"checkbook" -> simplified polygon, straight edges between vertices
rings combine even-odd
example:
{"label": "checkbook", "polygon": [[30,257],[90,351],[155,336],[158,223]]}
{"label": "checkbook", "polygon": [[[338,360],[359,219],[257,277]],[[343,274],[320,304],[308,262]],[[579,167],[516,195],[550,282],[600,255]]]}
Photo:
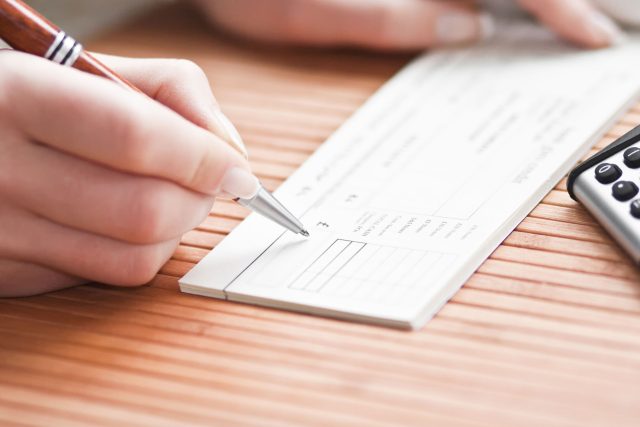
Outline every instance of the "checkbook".
{"label": "checkbook", "polygon": [[301,219],[311,234],[310,239],[295,235],[257,215],[251,215],[180,281],[181,291],[211,297],[331,317],[409,329],[421,328],[459,289],[488,256],[587,151],[619,115],[635,100],[640,88],[640,43],[637,37],[614,49],[588,52],[564,45],[543,29],[528,23],[502,25],[495,40],[473,48],[432,52],[419,57],[383,86],[278,189],[275,195]]}

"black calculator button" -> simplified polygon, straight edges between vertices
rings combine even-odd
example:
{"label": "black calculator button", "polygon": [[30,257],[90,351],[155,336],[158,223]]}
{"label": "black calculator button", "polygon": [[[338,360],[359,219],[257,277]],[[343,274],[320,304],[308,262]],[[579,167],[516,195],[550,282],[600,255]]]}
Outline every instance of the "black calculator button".
{"label": "black calculator button", "polygon": [[620,201],[626,201],[632,198],[637,195],[639,190],[636,184],[628,181],[620,181],[613,185],[612,193],[614,198]]}
{"label": "black calculator button", "polygon": [[595,168],[595,174],[597,181],[603,184],[608,184],[614,182],[620,178],[622,174],[621,169],[617,165],[606,163],[602,163]]}
{"label": "black calculator button", "polygon": [[624,161],[627,166],[631,168],[640,168],[640,147],[631,147],[624,151]]}
{"label": "black calculator button", "polygon": [[640,199],[635,199],[631,204],[630,212],[633,217],[638,218],[640,219]]}

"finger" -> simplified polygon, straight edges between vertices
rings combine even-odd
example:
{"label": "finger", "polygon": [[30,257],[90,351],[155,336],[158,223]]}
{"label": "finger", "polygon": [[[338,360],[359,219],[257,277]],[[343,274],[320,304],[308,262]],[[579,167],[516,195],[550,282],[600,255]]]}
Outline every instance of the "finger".
{"label": "finger", "polygon": [[156,243],[176,238],[200,224],[209,213],[213,203],[213,197],[186,189],[171,182],[154,178],[139,177],[99,166],[91,162],[86,162],[43,145],[35,145],[24,141],[11,144],[11,156],[0,156],[0,193],[6,201],[10,200],[28,210],[60,224],[97,234],[133,243]]}
{"label": "finger", "polygon": [[578,45],[590,48],[600,48],[619,43],[624,37],[620,29],[611,19],[601,12],[587,0],[567,0],[563,1],[553,0],[519,0],[522,7],[532,13],[543,23],[563,38]]}
{"label": "finger", "polygon": [[[381,49],[421,49],[429,47],[469,43],[481,40],[491,35],[493,28],[491,18],[474,10],[467,2],[418,0],[379,0],[373,1],[333,0],[283,1],[273,2],[226,0],[211,2],[200,0],[201,6],[211,10],[214,20],[222,26],[246,36],[278,41],[323,45],[339,45],[346,44]],[[251,14],[242,13],[248,2],[253,8]]]}
{"label": "finger", "polygon": [[[165,262],[169,259],[180,240],[176,239],[152,245],[134,245],[66,227],[8,205],[0,205],[0,218],[5,232],[0,242],[0,258],[37,264],[72,276],[86,278],[87,280],[122,286],[135,286],[149,282]],[[47,236],[46,242],[41,236]]]}
{"label": "finger", "polygon": [[213,111],[219,107],[212,93],[206,76],[200,67],[190,61],[181,59],[137,59],[98,54],[93,54],[99,59],[108,65],[149,96],[165,105],[187,119],[201,127],[207,128],[213,119]]}
{"label": "finger", "polygon": [[231,169],[249,170],[246,160],[215,135],[193,124],[174,112],[142,95],[121,89],[105,79],[93,76],[18,52],[0,52],[0,61],[3,71],[0,87],[0,107],[7,113],[3,119],[10,120],[15,127],[24,130],[28,137],[74,155],[124,171],[166,179],[194,190],[209,194],[220,193],[225,173]]}
{"label": "finger", "polygon": [[145,93],[159,102],[168,107],[195,124],[211,131],[233,145],[243,156],[247,157],[247,151],[241,138],[231,123],[223,113],[212,93],[208,79],[202,69],[193,62],[182,59],[135,59],[104,55],[95,55]]}
{"label": "finger", "polygon": [[86,282],[85,280],[62,273],[48,268],[33,264],[7,260],[0,260],[0,298],[5,297],[21,297],[34,295],[58,290],[82,284]]}

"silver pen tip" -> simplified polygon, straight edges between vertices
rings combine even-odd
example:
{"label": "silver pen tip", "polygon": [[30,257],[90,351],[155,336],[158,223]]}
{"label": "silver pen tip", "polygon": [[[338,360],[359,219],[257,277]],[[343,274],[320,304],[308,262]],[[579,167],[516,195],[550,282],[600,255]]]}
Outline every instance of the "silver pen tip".
{"label": "silver pen tip", "polygon": [[306,230],[302,229],[304,230],[299,231],[301,232],[299,233],[305,237],[309,237],[310,235],[310,233]]}

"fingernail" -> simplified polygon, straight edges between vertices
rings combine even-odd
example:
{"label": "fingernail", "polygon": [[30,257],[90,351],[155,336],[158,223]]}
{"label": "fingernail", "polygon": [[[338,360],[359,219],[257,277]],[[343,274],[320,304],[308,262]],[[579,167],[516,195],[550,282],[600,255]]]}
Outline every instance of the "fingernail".
{"label": "fingernail", "polygon": [[246,170],[239,167],[232,167],[227,171],[222,180],[220,190],[233,196],[245,199],[250,199],[256,195],[260,188],[260,184],[257,178],[252,174]]}
{"label": "fingernail", "polygon": [[246,158],[248,158],[248,153],[241,136],[235,127],[225,114],[220,109],[214,109],[213,113],[214,119],[214,127],[216,128],[211,130],[226,141]]}
{"label": "fingernail", "polygon": [[588,14],[587,21],[591,32],[594,38],[600,43],[610,45],[616,45],[621,43],[626,40],[626,36],[615,22],[606,15],[599,11],[595,10]]}
{"label": "fingernail", "polygon": [[495,26],[494,21],[491,15],[485,13],[479,14],[475,14],[463,12],[453,11],[444,14],[438,18],[436,25],[436,36],[439,42],[444,45],[451,44],[459,44],[473,41],[489,39],[493,34],[495,30]]}

